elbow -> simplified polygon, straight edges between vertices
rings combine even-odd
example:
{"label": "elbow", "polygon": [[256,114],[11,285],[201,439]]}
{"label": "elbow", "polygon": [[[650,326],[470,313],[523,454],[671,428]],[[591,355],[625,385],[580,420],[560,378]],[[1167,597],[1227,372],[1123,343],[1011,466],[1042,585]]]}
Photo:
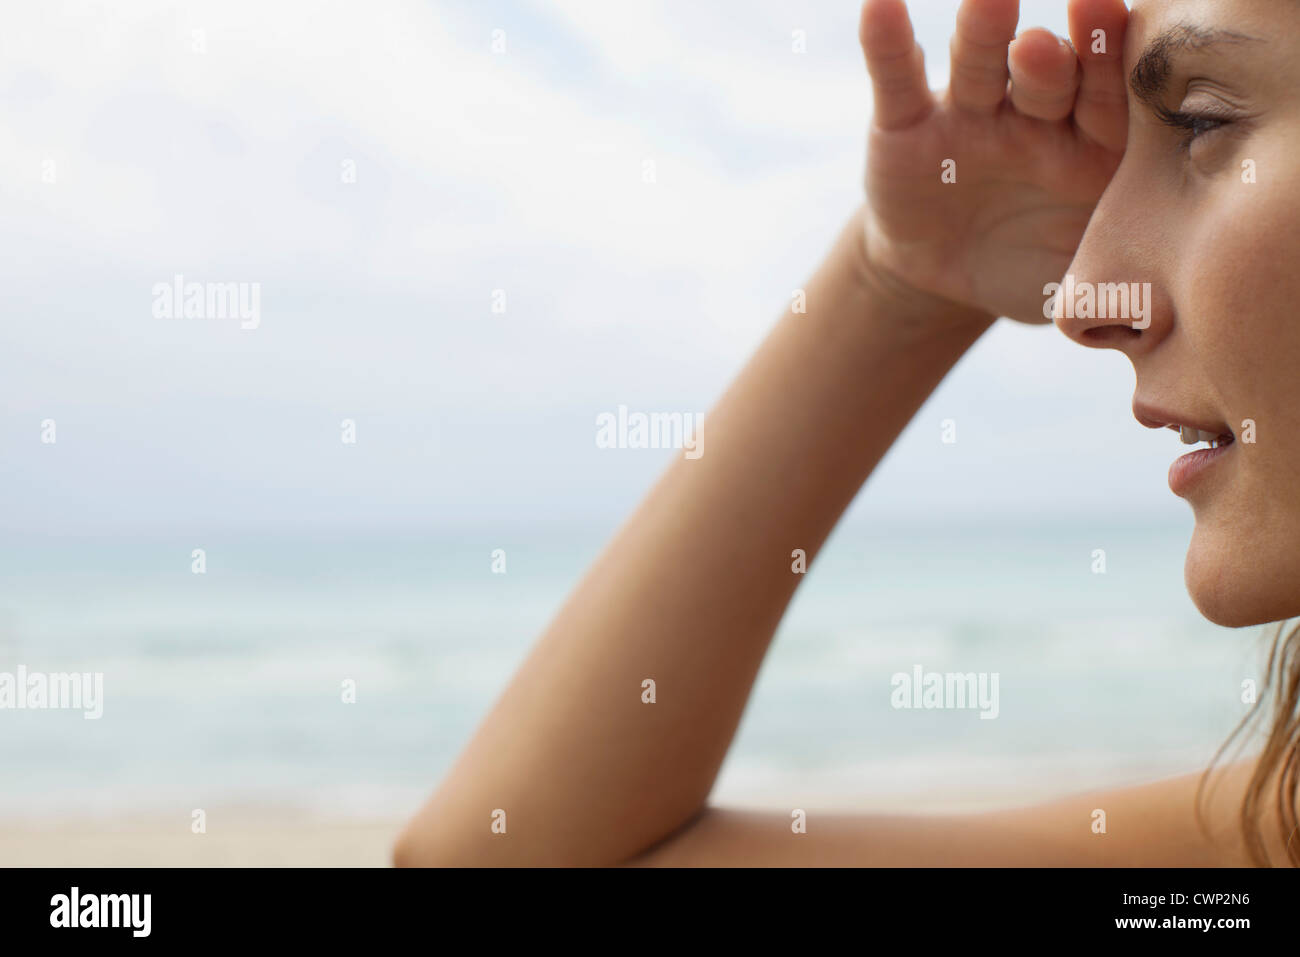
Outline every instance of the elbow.
{"label": "elbow", "polygon": [[430,821],[429,816],[422,814],[408,823],[392,844],[390,852],[391,865],[396,868],[456,868],[480,866],[483,862],[477,848],[465,840],[456,838],[455,832]]}
{"label": "elbow", "polygon": [[438,842],[430,840],[428,835],[416,830],[413,824],[407,826],[399,835],[392,845],[390,856],[392,867],[399,868],[453,867],[459,865],[448,855],[439,851]]}
{"label": "elbow", "polygon": [[396,840],[391,849],[391,865],[396,868],[407,868],[424,866],[418,846],[411,838],[407,832],[403,832]]}

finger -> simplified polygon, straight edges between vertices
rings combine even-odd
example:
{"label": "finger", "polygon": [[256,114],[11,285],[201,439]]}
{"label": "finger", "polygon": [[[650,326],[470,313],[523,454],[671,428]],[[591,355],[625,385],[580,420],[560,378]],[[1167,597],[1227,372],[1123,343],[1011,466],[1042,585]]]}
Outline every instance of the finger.
{"label": "finger", "polygon": [[1070,31],[1082,69],[1082,81],[1077,95],[1074,115],[1076,126],[1094,141],[1111,150],[1122,151],[1126,144],[1128,123],[1126,82],[1123,69],[1123,49],[1128,13],[1123,0],[1072,0],[1069,10]]}
{"label": "finger", "polygon": [[1063,120],[1072,112],[1079,83],[1079,65],[1076,53],[1067,43],[1046,30],[1034,29],[1021,34],[1011,45],[1008,52],[1008,62],[1011,79],[1011,101],[1018,111],[1027,116],[1049,121]]}
{"label": "finger", "polygon": [[1006,97],[1009,76],[1007,62],[1008,46],[1014,38],[1019,16],[1019,0],[964,0],[957,14],[956,29],[950,45],[951,62],[950,99],[959,108],[980,112],[993,112]]}
{"label": "finger", "polygon": [[874,122],[881,129],[889,130],[907,127],[926,117],[934,108],[934,99],[927,82],[922,51],[915,38],[904,0],[866,0],[862,8],[860,22],[860,40],[873,86]]}

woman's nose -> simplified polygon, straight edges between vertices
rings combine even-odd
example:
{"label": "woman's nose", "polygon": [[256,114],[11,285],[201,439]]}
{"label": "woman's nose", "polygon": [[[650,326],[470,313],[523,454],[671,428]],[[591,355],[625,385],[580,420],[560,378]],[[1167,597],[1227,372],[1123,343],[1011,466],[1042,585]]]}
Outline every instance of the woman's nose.
{"label": "woman's nose", "polygon": [[1089,272],[1078,273],[1071,271],[1057,286],[1052,310],[1054,322],[1068,337],[1085,346],[1097,348],[1112,348],[1128,352],[1142,346],[1149,347],[1158,332],[1156,321],[1158,307],[1154,284],[1149,281],[1105,278],[1096,281],[1087,277],[1096,274]]}
{"label": "woman's nose", "polygon": [[1154,347],[1169,330],[1173,307],[1159,280],[1160,262],[1153,253],[1157,245],[1148,225],[1144,230],[1130,203],[1126,211],[1113,187],[1102,196],[1065,277],[1056,286],[1052,312],[1055,324],[1072,340],[1087,347],[1118,349],[1133,357]]}

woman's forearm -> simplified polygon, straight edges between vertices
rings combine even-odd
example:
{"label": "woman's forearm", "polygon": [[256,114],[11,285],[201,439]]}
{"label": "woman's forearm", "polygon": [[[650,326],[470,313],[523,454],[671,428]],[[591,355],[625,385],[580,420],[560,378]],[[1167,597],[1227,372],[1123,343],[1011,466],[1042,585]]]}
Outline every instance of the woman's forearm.
{"label": "woman's forearm", "polygon": [[[940,380],[989,325],[991,317],[938,300],[905,295],[870,268],[859,213],[806,288],[807,312],[786,315],[705,420],[701,457],[677,459],[602,554],[536,645],[445,780],[399,841],[397,862],[411,864],[613,864],[629,859],[681,826],[703,806],[737,726],[763,656],[801,575],[792,572],[792,551],[802,548],[811,560],[868,475]],[[654,680],[654,703],[643,701],[645,679]]]}

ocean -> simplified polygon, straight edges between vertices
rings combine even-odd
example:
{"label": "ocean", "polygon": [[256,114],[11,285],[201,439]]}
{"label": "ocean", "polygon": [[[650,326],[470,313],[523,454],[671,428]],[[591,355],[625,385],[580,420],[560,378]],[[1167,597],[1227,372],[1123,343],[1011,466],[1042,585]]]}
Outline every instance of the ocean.
{"label": "ocean", "polygon": [[[171,537],[13,540],[0,556],[0,671],[103,673],[103,716],[89,721],[77,710],[0,709],[0,815],[120,815],[248,805],[361,817],[406,815],[428,794],[614,526],[556,524],[362,534],[260,533],[181,541]],[[1242,681],[1259,677],[1261,629],[1227,630],[1201,620],[1183,589],[1181,569],[1191,520],[1185,524],[1102,526],[1089,522],[856,523],[840,528],[814,564],[778,632],[715,790],[718,803],[795,806],[914,800],[920,794],[950,805],[989,794],[1061,792],[1200,769],[1243,715]],[[894,676],[915,674],[924,673],[997,675],[998,715],[987,721],[973,707],[895,708]],[[193,548],[204,548],[206,571],[192,573]],[[505,550],[505,573],[492,571],[496,549]],[[355,688],[355,702],[344,702],[344,682]]]}

